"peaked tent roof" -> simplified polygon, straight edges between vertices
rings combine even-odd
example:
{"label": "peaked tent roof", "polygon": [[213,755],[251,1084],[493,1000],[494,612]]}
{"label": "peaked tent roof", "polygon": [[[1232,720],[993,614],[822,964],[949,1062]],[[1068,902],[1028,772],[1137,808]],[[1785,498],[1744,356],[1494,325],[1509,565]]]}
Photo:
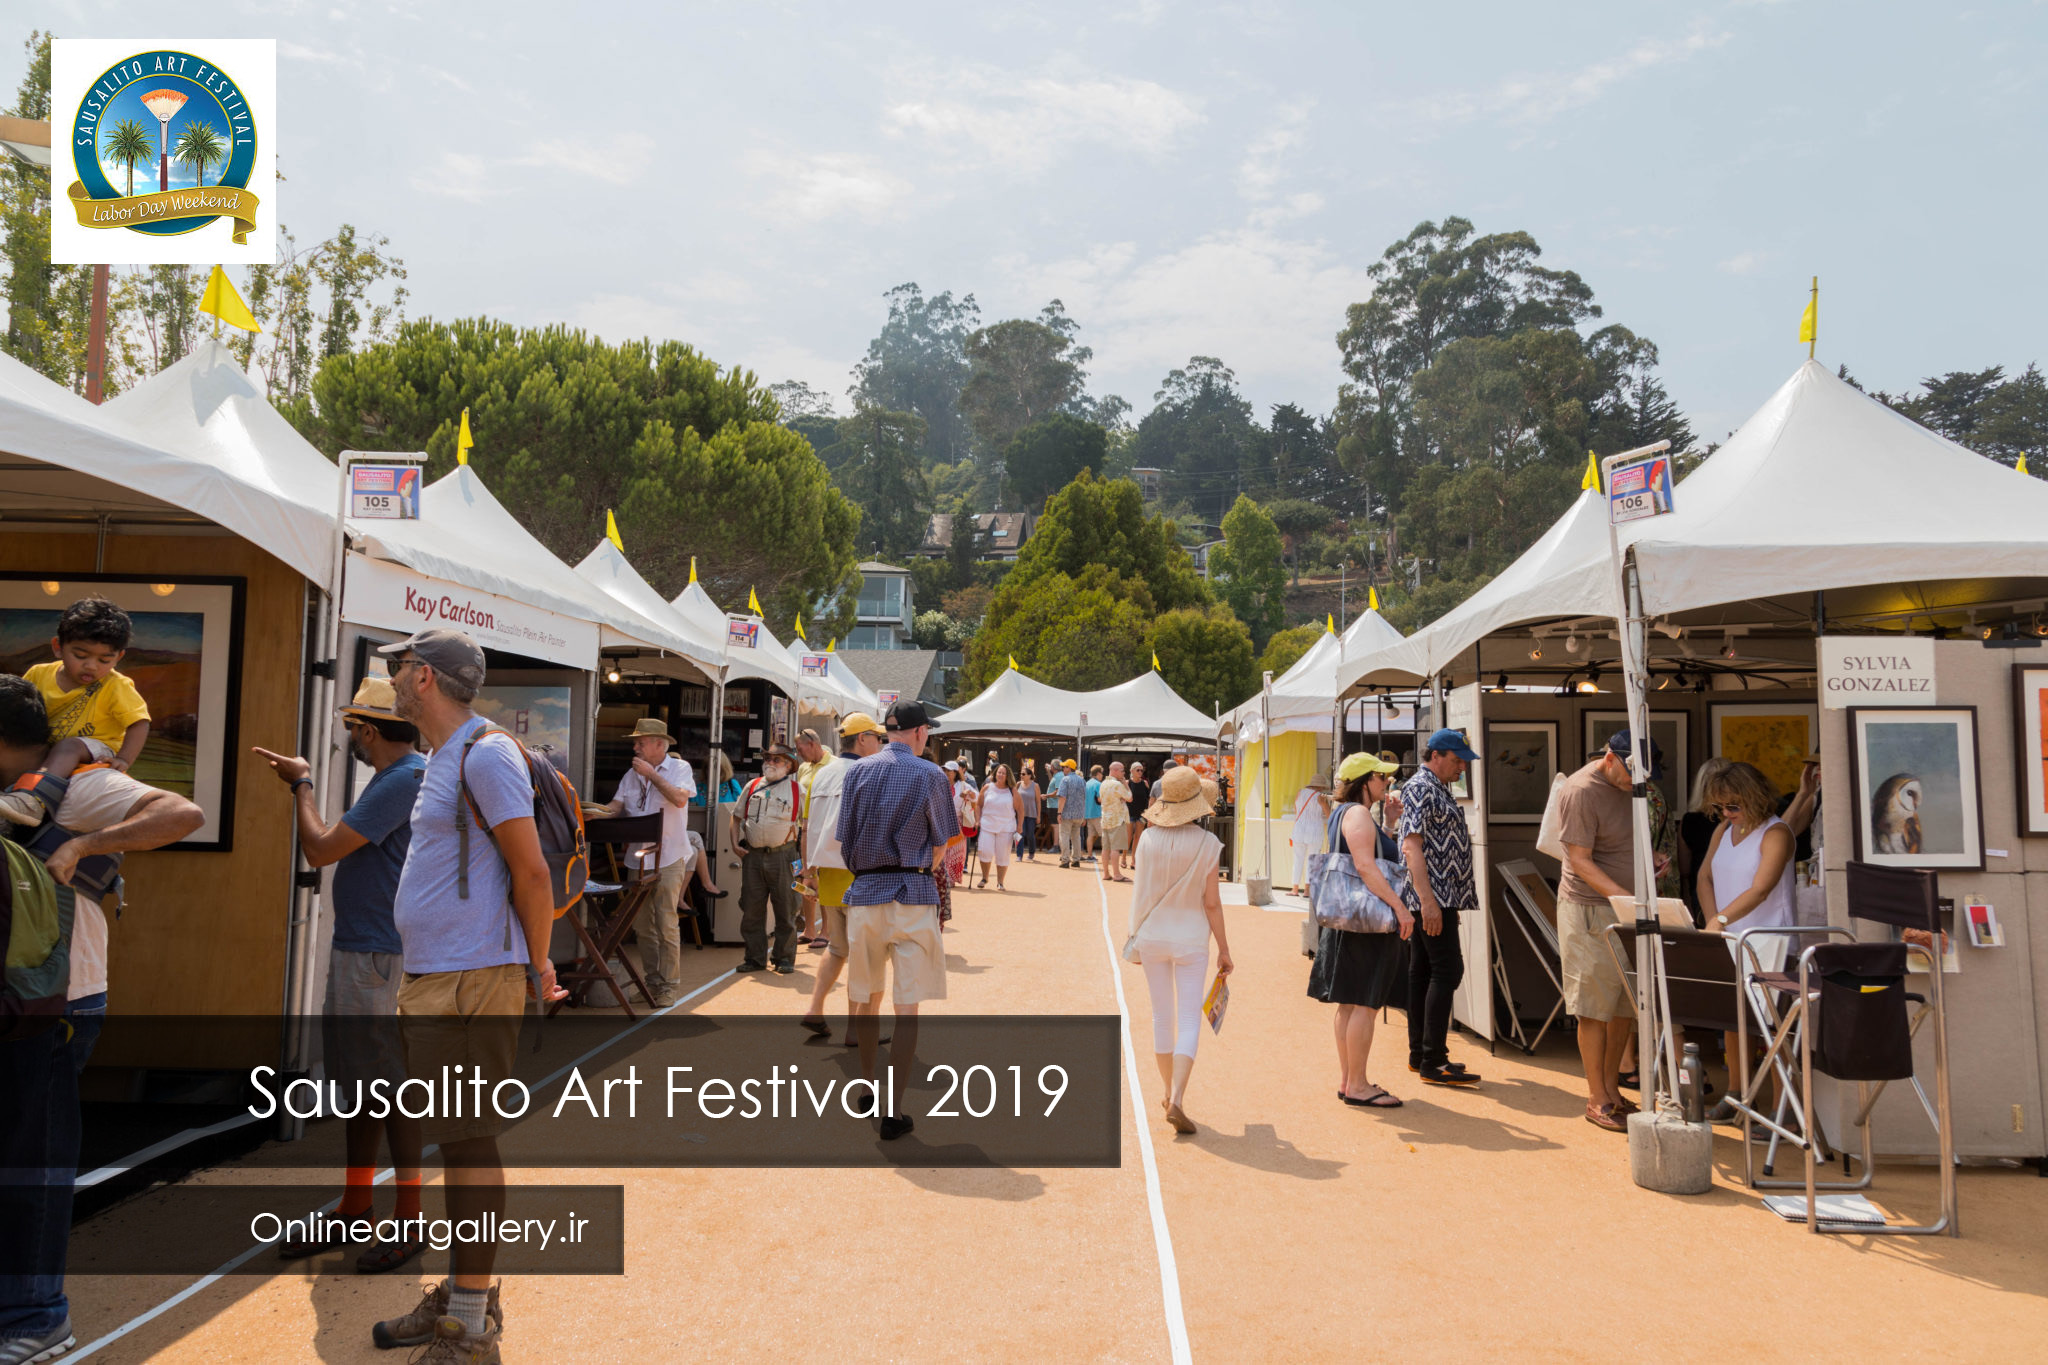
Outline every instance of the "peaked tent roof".
{"label": "peaked tent roof", "polygon": [[[1809,359],[1739,430],[1674,489],[1674,512],[1621,527],[1622,540],[1633,548],[1646,610],[1654,616],[1836,588],[1983,577],[2048,578],[2048,486],[1944,439],[1888,408]],[[1605,497],[1589,489],[1527,552],[1470,598],[1399,646],[1360,656],[1347,652],[1339,677],[1344,684],[1425,678],[1452,664],[1473,643],[1501,629],[1557,617],[1613,615],[1616,609]]]}
{"label": "peaked tent roof", "polygon": [[[0,445],[13,454],[74,471],[100,483],[51,484],[40,476],[33,490],[21,490],[33,505],[71,508],[135,493],[219,525],[264,548],[307,578],[324,586],[331,572],[335,488],[333,467],[276,413],[218,343],[208,339],[195,353],[99,408],[9,357],[0,358]],[[273,445],[287,450],[284,457],[272,457]]]}
{"label": "peaked tent roof", "polygon": [[1645,605],[1652,614],[1676,613],[1724,603],[1840,588],[1944,579],[2048,576],[2048,486],[1930,432],[1809,360],[1722,446],[1684,481],[1673,513],[1634,524],[1632,536]]}
{"label": "peaked tent roof", "polygon": [[696,662],[715,669],[723,664],[723,637],[711,634],[663,600],[608,538],[601,538],[591,552],[576,567],[576,573],[631,611],[670,630],[675,637],[689,647],[677,651]]}
{"label": "peaked tent roof", "polygon": [[[1085,693],[1056,688],[1030,679],[1014,669],[1007,669],[978,696],[947,714],[943,719],[944,734],[969,733],[1036,734],[1066,737],[1103,738],[1130,735],[1182,738],[1210,742],[1216,737],[1217,725],[1174,693],[1156,672],[1149,672],[1116,687]],[[1079,717],[1089,717],[1084,727]]]}
{"label": "peaked tent roof", "polygon": [[[828,692],[833,704],[827,708],[835,714],[843,715],[853,710],[871,711],[875,698],[856,678],[850,688],[845,682],[846,670],[842,667],[835,672],[832,665],[832,656],[820,648],[814,648],[802,639],[793,639],[784,648],[799,670],[803,686],[823,701]],[[802,674],[802,659],[807,655],[826,658],[826,675],[821,678]]]}
{"label": "peaked tent roof", "polygon": [[[761,679],[769,682],[788,697],[799,698],[800,680],[797,666],[780,647],[748,648],[725,643],[723,647],[727,681]],[[670,603],[687,620],[716,633],[715,637],[722,642],[727,640],[728,617],[697,581],[692,580]],[[765,644],[773,645],[773,637],[764,626],[761,633]]]}
{"label": "peaked tent roof", "polygon": [[601,626],[601,643],[649,646],[695,657],[693,639],[642,616],[578,574],[546,548],[499,503],[472,468],[463,464],[423,488],[419,521],[350,522],[351,539],[375,557],[403,564],[421,573],[496,594]]}
{"label": "peaked tent roof", "polygon": [[[1338,674],[1347,652],[1355,658],[1400,645],[1406,638],[1377,612],[1369,609],[1352,622],[1340,636],[1326,630],[1290,668],[1274,681],[1267,712],[1275,733],[1309,729],[1331,731],[1339,691]],[[1257,741],[1264,732],[1259,696],[1254,696],[1225,715],[1225,728],[1235,730],[1247,741]]]}

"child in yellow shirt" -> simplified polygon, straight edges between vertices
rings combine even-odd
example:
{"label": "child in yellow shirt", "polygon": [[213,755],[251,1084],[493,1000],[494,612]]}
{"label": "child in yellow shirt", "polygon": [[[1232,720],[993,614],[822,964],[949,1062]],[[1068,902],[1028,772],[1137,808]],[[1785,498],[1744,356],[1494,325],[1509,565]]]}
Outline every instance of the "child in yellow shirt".
{"label": "child in yellow shirt", "polygon": [[[146,743],[150,724],[149,708],[130,678],[117,669],[132,640],[132,622],[125,610],[96,596],[75,602],[63,613],[51,643],[55,660],[29,668],[25,675],[42,696],[55,743],[41,772],[23,779],[28,786],[38,777],[66,779],[83,763],[104,762],[125,773]],[[43,802],[18,789],[0,797],[0,817],[27,824],[41,823]]]}

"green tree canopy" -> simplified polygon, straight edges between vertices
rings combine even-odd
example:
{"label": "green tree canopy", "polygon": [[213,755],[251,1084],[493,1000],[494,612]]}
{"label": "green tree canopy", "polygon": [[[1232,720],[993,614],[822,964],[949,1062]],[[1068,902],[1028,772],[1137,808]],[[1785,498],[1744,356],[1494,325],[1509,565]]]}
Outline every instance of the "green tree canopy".
{"label": "green tree canopy", "polygon": [[1101,480],[1085,472],[1048,500],[1046,511],[990,608],[992,616],[1004,610],[1004,593],[1023,590],[1039,576],[1060,571],[1077,578],[1091,566],[1100,566],[1141,583],[1160,610],[1207,603],[1211,595],[1165,518],[1147,516],[1137,485],[1127,480]]}
{"label": "green tree canopy", "polygon": [[2037,364],[2029,364],[2022,373],[2008,380],[2001,365],[1978,371],[1956,371],[1923,380],[1918,393],[1874,395],[1881,401],[1941,435],[2011,467],[2022,454],[2032,453],[2036,477],[2048,472],[2048,384]]}
{"label": "green tree canopy", "polygon": [[1154,621],[1146,641],[1150,651],[1158,657],[1162,676],[1184,700],[1205,713],[1233,707],[1259,690],[1252,637],[1243,622],[1219,604],[1206,607],[1188,607],[1162,613]]}
{"label": "green tree canopy", "polygon": [[1293,571],[1294,583],[1299,584],[1302,543],[1311,535],[1329,529],[1335,517],[1329,508],[1298,498],[1282,498],[1265,504],[1266,511],[1285,540],[1288,559]]}
{"label": "green tree canopy", "polygon": [[963,699],[974,696],[1003,671],[1012,655],[1026,674],[1049,685],[1072,690],[1093,690],[1118,685],[1143,672],[1152,602],[1143,584],[1098,564],[1076,578],[1058,570],[1039,575],[1029,585],[1013,591],[1007,584],[997,598],[1006,606],[1000,621],[993,606],[969,647],[957,694]]}
{"label": "green tree canopy", "polygon": [[1138,425],[1131,455],[1133,467],[1154,467],[1169,471],[1169,489],[1187,498],[1204,520],[1219,521],[1237,491],[1247,485],[1264,490],[1270,484],[1270,460],[1266,437],[1253,417],[1251,405],[1238,392],[1234,373],[1215,357],[1192,356],[1186,367],[1169,372],[1155,396],[1155,407]]}
{"label": "green tree canopy", "polygon": [[1041,321],[1011,318],[976,331],[966,339],[965,351],[971,371],[958,400],[985,452],[1002,452],[1025,427],[1061,411],[1082,395],[1085,373],[1073,355],[1071,337]]}
{"label": "green tree canopy", "polygon": [[452,468],[460,413],[467,406],[476,445],[470,459],[501,502],[556,555],[573,564],[603,535],[607,508],[615,509],[634,565],[666,596],[684,587],[690,555],[696,555],[707,590],[724,603],[742,603],[753,586],[781,624],[852,581],[858,511],[835,489],[807,440],[775,422],[776,404],[748,371],[720,367],[683,343],[638,341],[613,345],[564,327],[521,329],[485,318],[445,324],[422,320],[405,323],[391,340],[323,361],[312,383],[315,410],[294,414],[308,438],[331,455],[346,447],[428,451],[430,479]]}
{"label": "green tree canopy", "polygon": [[854,370],[853,401],[889,411],[912,412],[926,423],[926,434],[919,453],[922,464],[957,463],[970,455],[971,431],[958,403],[970,371],[964,346],[979,323],[979,308],[972,293],[956,300],[949,290],[928,297],[916,283],[906,283],[888,291],[888,319]]}
{"label": "green tree canopy", "polygon": [[1258,671],[1271,671],[1276,678],[1285,673],[1308,651],[1327,630],[1326,624],[1305,624],[1276,632],[1268,641],[1266,647],[1257,664]]}
{"label": "green tree canopy", "polygon": [[929,485],[917,454],[926,436],[924,421],[913,414],[863,406],[833,426],[833,441],[823,454],[832,467],[834,483],[863,514],[857,543],[866,555],[891,562],[915,552],[925,533],[932,505]]}
{"label": "green tree canopy", "polygon": [[1040,509],[1050,496],[1086,470],[1103,473],[1109,435],[1102,426],[1061,411],[1031,424],[1018,433],[1003,451],[1008,483],[1024,509]]}
{"label": "green tree canopy", "polygon": [[1267,640],[1284,625],[1287,572],[1282,560],[1282,538],[1270,514],[1243,493],[1223,519],[1224,544],[1211,550],[1211,572],[1223,577],[1222,596],[1237,616],[1251,630],[1251,637],[1261,649]]}

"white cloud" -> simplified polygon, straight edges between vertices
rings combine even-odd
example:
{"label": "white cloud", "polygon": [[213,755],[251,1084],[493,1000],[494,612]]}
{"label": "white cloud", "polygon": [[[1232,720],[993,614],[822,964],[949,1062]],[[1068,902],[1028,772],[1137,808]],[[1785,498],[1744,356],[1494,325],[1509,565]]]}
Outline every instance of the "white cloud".
{"label": "white cloud", "polygon": [[515,159],[511,164],[563,171],[620,186],[642,183],[654,168],[654,142],[648,135],[635,132],[622,132],[608,140],[593,138],[553,138],[533,144],[526,155]]}
{"label": "white cloud", "polygon": [[912,184],[864,156],[839,153],[791,154],[761,148],[748,156],[745,168],[751,175],[772,181],[769,207],[810,221],[848,216],[873,221],[887,216],[911,193]]}
{"label": "white cloud", "polygon": [[1268,199],[1285,174],[1287,158],[1305,139],[1312,100],[1301,100],[1284,107],[1273,126],[1252,141],[1238,169],[1238,181],[1241,194],[1254,201]]}
{"label": "white cloud", "polygon": [[1255,225],[1208,236],[1161,254],[1144,254],[1133,242],[1104,243],[1077,257],[1039,264],[1013,257],[999,262],[1018,297],[1060,297],[1087,328],[1086,338],[1103,362],[1114,357],[1115,373],[1099,373],[1095,387],[1124,392],[1144,410],[1159,377],[1194,354],[1216,355],[1237,372],[1247,391],[1277,393],[1315,407],[1328,405],[1339,378],[1334,338],[1348,305],[1368,297],[1372,286],[1363,269],[1342,261],[1320,241],[1292,240]]}
{"label": "white cloud", "polygon": [[1483,120],[1497,120],[1512,124],[1533,125],[1596,102],[1617,85],[1653,69],[1683,61],[1725,43],[1730,35],[1699,29],[1677,40],[1644,39],[1618,55],[1571,70],[1508,77],[1487,90],[1457,91],[1406,102],[1394,118],[1420,122],[1424,127],[1458,125]]}
{"label": "white cloud", "polygon": [[937,144],[1027,171],[1041,170],[1078,145],[1095,144],[1157,157],[1170,150],[1182,134],[1203,120],[1195,100],[1154,82],[1130,77],[1054,73],[1026,75],[983,66],[966,66],[915,82],[917,89],[891,102],[884,113],[884,128],[898,135],[919,135]]}
{"label": "white cloud", "polygon": [[462,94],[474,94],[474,88],[469,82],[455,72],[432,66],[422,66],[422,71],[428,76],[449,86]]}
{"label": "white cloud", "polygon": [[1725,273],[1740,276],[1754,274],[1765,261],[1765,254],[1754,251],[1744,251],[1718,263],[1718,268]]}
{"label": "white cloud", "polygon": [[489,167],[483,158],[472,154],[444,151],[435,162],[415,172],[410,179],[411,186],[422,193],[472,202],[479,202],[496,192]]}

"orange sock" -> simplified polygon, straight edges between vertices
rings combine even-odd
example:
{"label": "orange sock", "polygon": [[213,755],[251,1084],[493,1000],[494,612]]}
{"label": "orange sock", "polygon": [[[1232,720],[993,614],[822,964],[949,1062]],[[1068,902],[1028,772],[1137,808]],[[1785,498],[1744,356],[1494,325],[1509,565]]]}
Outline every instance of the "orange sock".
{"label": "orange sock", "polygon": [[421,1176],[416,1173],[410,1177],[399,1176],[396,1180],[397,1188],[396,1216],[401,1219],[418,1216],[421,1211]]}
{"label": "orange sock", "polygon": [[343,1218],[353,1218],[369,1212],[372,1206],[374,1168],[369,1166],[351,1166],[346,1169],[346,1183],[344,1193],[336,1215]]}

